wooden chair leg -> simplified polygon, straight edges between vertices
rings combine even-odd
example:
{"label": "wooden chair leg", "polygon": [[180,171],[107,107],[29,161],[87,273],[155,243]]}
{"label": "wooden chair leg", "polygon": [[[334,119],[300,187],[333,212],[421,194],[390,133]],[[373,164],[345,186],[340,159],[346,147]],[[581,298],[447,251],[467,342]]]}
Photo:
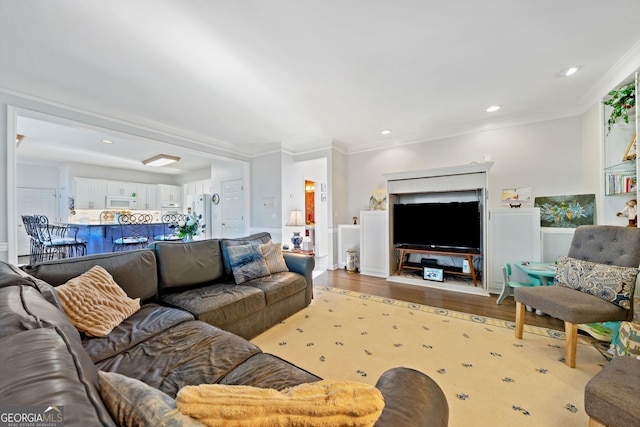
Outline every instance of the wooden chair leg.
{"label": "wooden chair leg", "polygon": [[589,427],[608,427],[607,425],[600,422],[591,417],[589,419]]}
{"label": "wooden chair leg", "polygon": [[577,335],[577,324],[573,324],[565,321],[565,364],[571,368],[575,368],[576,364]]}
{"label": "wooden chair leg", "polygon": [[526,310],[524,304],[520,303],[521,302],[516,302],[516,318],[515,337],[519,339],[523,339],[523,331],[525,314]]}

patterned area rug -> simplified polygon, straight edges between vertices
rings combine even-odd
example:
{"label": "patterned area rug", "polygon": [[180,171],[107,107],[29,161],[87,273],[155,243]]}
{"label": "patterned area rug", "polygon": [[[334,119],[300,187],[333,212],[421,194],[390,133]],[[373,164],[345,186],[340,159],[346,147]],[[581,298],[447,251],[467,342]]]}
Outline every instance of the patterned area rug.
{"label": "patterned area rug", "polygon": [[450,410],[449,426],[586,426],[589,418],[584,411],[584,386],[607,362],[588,337],[580,337],[577,353],[577,368],[571,369],[564,364],[564,332],[525,325],[524,340],[514,338],[514,323],[328,287],[316,287],[314,300],[311,305],[252,340],[265,352],[277,355],[325,379],[343,379],[374,384],[384,371],[395,366],[404,366],[419,370],[433,378],[445,392]]}

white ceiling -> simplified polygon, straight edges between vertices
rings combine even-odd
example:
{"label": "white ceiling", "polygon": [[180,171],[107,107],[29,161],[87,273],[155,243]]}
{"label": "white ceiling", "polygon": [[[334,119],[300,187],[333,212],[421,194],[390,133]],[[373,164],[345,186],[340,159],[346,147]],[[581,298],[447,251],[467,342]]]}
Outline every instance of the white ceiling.
{"label": "white ceiling", "polygon": [[[66,163],[78,163],[167,175],[177,175],[202,170],[211,169],[212,158],[177,146],[92,127],[55,123],[43,120],[19,116],[17,122],[18,134],[23,135],[17,146],[16,155],[19,162],[36,164],[59,165]],[[166,154],[180,157],[179,161],[168,166],[158,167],[144,165],[141,161],[159,154]],[[104,143],[103,140],[111,141],[111,144]]]}
{"label": "white ceiling", "polygon": [[[448,0],[268,0],[112,0],[103,2],[82,0],[25,0],[0,2],[0,87],[128,122],[132,122],[244,154],[252,154],[275,142],[296,153],[336,140],[349,152],[436,138],[495,126],[579,114],[601,94],[594,91],[618,61],[637,48],[640,40],[640,0]],[[558,77],[556,73],[576,64],[583,68],[572,77]],[[495,103],[503,108],[492,115],[484,110]],[[379,134],[384,128],[394,131],[388,137]]]}

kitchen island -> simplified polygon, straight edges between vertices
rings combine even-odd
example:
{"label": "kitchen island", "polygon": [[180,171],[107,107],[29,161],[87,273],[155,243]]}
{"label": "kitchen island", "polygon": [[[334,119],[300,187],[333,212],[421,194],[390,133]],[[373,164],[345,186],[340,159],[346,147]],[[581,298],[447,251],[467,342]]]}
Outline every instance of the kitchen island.
{"label": "kitchen island", "polygon": [[[72,230],[78,229],[77,237],[85,241],[87,245],[87,255],[112,252],[113,248],[113,239],[120,236],[119,224],[114,222],[86,221],[81,221],[77,222],[59,222],[54,224],[65,226]],[[153,222],[148,224],[149,228],[149,244],[154,240],[154,236],[165,234],[165,224],[161,222]]]}

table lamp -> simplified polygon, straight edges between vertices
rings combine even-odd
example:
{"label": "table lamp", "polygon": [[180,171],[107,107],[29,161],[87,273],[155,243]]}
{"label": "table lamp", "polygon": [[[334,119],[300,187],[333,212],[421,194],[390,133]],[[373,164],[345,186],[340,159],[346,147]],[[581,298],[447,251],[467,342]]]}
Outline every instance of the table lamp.
{"label": "table lamp", "polygon": [[[290,214],[289,220],[287,221],[286,226],[293,226],[297,227],[301,226],[305,226],[306,224],[303,218],[302,213],[299,209],[293,209]],[[298,250],[301,249],[301,245],[303,238],[298,231],[294,231],[291,240],[294,249]]]}

